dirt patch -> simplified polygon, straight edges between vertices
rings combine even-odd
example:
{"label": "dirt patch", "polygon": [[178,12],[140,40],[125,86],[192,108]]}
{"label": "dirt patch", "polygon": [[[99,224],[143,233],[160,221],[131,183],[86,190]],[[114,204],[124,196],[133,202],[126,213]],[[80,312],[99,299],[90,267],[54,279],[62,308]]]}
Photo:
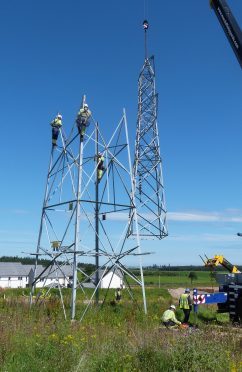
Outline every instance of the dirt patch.
{"label": "dirt patch", "polygon": [[[171,296],[175,299],[179,299],[182,293],[184,293],[185,289],[186,288],[178,288],[174,289],[168,289],[169,292]],[[206,292],[207,293],[211,293],[218,292],[218,287],[199,287],[197,288],[198,292],[202,293]],[[191,297],[192,295],[192,289],[191,291]]]}
{"label": "dirt patch", "polygon": [[217,287],[200,287],[198,288],[197,288],[199,292],[203,292],[210,293],[218,292],[219,290],[219,288]]}
{"label": "dirt patch", "polygon": [[186,289],[182,288],[177,288],[175,289],[168,289],[169,292],[171,296],[175,299],[179,299],[182,293],[184,293],[184,290]]}

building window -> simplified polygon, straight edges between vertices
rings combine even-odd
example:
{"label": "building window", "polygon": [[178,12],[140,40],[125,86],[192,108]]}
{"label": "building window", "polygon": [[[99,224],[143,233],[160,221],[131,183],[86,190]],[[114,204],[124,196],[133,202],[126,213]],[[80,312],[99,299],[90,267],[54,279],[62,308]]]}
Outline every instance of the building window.
{"label": "building window", "polygon": [[18,280],[22,280],[22,277],[18,277]]}
{"label": "building window", "polygon": [[11,277],[8,277],[8,280],[11,280]]}

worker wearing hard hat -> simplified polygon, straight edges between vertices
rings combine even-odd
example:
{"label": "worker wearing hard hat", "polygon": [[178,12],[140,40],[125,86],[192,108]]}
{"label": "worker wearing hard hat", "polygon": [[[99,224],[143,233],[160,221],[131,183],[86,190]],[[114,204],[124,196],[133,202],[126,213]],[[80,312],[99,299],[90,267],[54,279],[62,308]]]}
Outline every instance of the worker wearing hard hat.
{"label": "worker wearing hard hat", "polygon": [[175,305],[170,305],[169,309],[166,310],[163,314],[161,320],[163,325],[164,325],[168,328],[174,328],[178,326],[181,326],[181,322],[176,319],[175,312],[176,308]]}
{"label": "worker wearing hard hat", "polygon": [[51,123],[52,129],[52,145],[55,146],[56,146],[58,137],[59,135],[59,131],[62,125],[62,115],[58,113],[54,119]]}
{"label": "worker wearing hard hat", "polygon": [[98,154],[97,163],[98,161],[97,171],[98,181],[99,183],[102,177],[103,173],[103,172],[105,169],[104,165],[102,164],[104,164],[104,160],[105,160],[103,155],[100,151]]}
{"label": "worker wearing hard hat", "polygon": [[184,313],[184,323],[188,323],[191,310],[192,310],[192,301],[190,295],[190,289],[186,288],[183,294],[181,294],[179,301],[179,305],[180,309],[182,309]]}
{"label": "worker wearing hard hat", "polygon": [[89,109],[87,104],[84,104],[82,108],[78,112],[76,121],[78,129],[80,136],[81,141],[82,141],[86,130],[86,128],[89,124],[89,120],[91,116],[91,112]]}

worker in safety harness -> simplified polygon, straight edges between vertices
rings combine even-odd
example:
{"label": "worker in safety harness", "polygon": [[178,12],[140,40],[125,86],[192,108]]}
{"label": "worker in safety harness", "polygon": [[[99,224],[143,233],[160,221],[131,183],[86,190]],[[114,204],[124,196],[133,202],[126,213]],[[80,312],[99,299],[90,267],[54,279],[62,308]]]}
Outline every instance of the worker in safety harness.
{"label": "worker in safety harness", "polygon": [[54,120],[51,122],[52,130],[52,145],[55,146],[56,146],[59,133],[59,131],[62,125],[62,115],[58,113]]}
{"label": "worker in safety harness", "polygon": [[81,141],[83,140],[86,129],[86,127],[90,124],[89,121],[89,120],[91,116],[91,112],[89,109],[87,104],[84,104],[82,108],[78,112],[76,121],[78,129],[80,136]]}
{"label": "worker in safety harness", "polygon": [[192,310],[192,301],[190,295],[190,289],[187,288],[183,294],[181,294],[179,301],[179,305],[180,309],[182,309],[184,313],[184,323],[188,323],[191,310]]}
{"label": "worker in safety harness", "polygon": [[99,183],[102,177],[104,169],[105,171],[104,162],[104,157],[101,152],[98,153],[97,162],[98,164],[97,169],[98,175],[97,173],[98,179],[98,181]]}
{"label": "worker in safety harness", "polygon": [[169,309],[166,310],[163,314],[161,320],[163,325],[164,325],[168,328],[177,328],[179,325],[180,327],[182,323],[176,319],[175,312],[176,308],[175,305],[170,305]]}

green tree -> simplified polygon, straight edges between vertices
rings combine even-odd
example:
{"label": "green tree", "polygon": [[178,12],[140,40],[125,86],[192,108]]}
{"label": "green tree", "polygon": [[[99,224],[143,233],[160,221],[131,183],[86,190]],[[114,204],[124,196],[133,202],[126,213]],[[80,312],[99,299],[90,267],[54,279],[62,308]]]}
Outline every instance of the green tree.
{"label": "green tree", "polygon": [[209,275],[210,275],[210,279],[212,280],[216,280],[216,272],[212,271],[211,271]]}
{"label": "green tree", "polygon": [[191,271],[188,275],[188,278],[190,278],[191,282],[192,285],[193,281],[198,279],[197,276],[197,274],[196,273]]}

